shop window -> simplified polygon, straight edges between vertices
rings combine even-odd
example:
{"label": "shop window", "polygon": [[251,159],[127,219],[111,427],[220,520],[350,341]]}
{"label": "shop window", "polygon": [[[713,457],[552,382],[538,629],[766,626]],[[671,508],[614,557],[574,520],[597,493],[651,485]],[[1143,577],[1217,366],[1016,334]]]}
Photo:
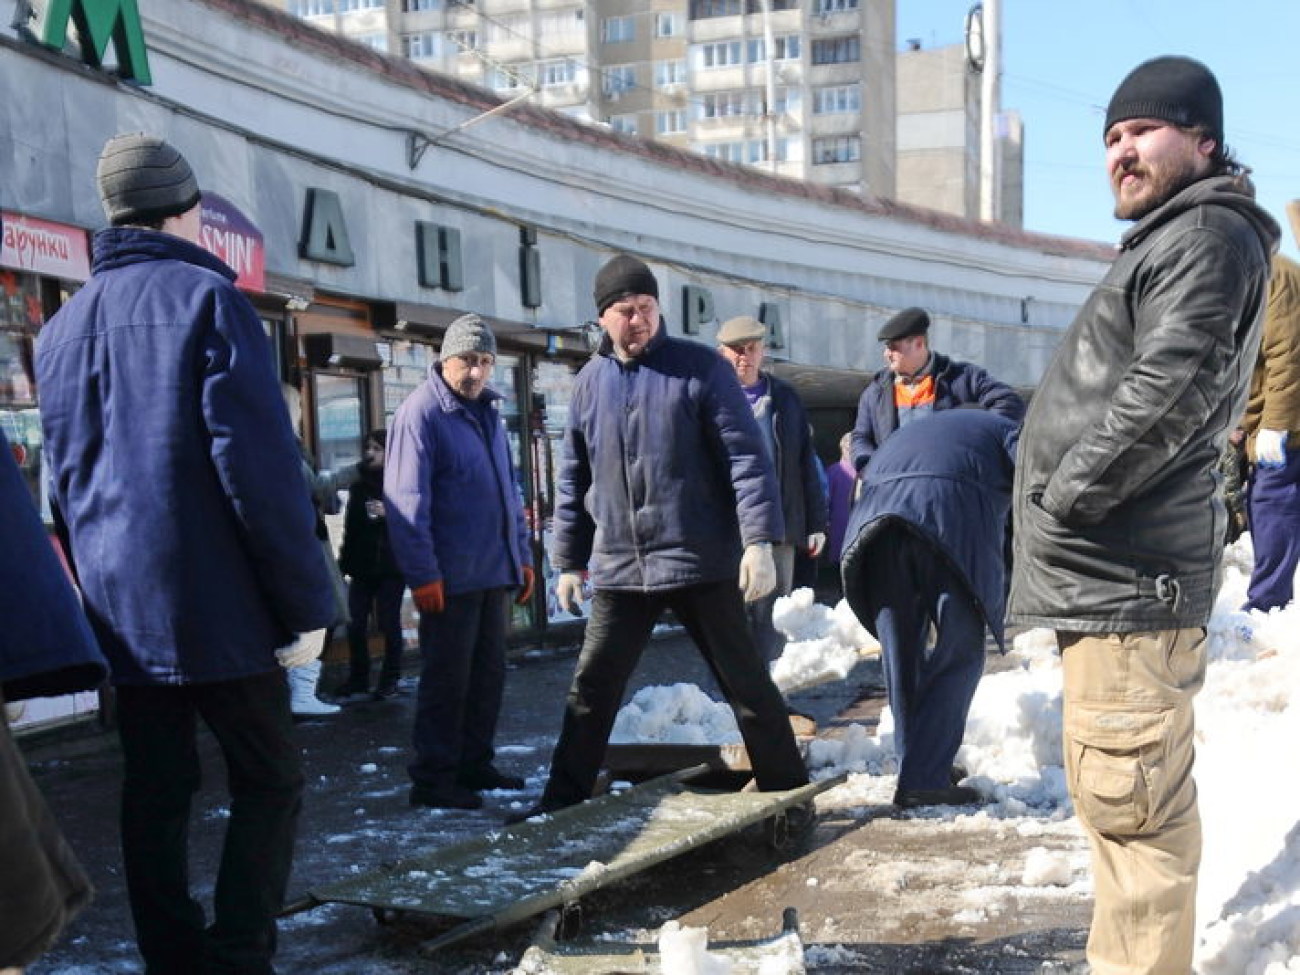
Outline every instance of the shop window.
{"label": "shop window", "polygon": [[0,424],[36,503],[41,506],[41,486],[42,437],[33,376],[33,341],[45,318],[39,280],[36,275],[0,268]]}

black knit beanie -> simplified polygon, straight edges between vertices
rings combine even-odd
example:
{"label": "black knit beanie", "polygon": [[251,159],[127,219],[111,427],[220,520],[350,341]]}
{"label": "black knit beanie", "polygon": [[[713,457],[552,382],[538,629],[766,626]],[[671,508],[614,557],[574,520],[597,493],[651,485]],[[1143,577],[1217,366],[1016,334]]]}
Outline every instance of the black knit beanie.
{"label": "black knit beanie", "polygon": [[1145,62],[1129,73],[1116,90],[1108,106],[1103,135],[1116,123],[1135,118],[1153,118],[1184,127],[1203,126],[1219,145],[1223,146],[1223,110],[1221,90],[1215,77],[1205,65],[1195,60],[1180,56],[1163,56]]}
{"label": "black knit beanie", "polygon": [[593,294],[598,314],[602,314],[610,305],[628,295],[650,295],[658,299],[658,283],[653,273],[645,263],[629,255],[619,254],[608,261],[598,272],[595,279]]}
{"label": "black knit beanie", "polygon": [[188,163],[180,152],[160,138],[140,133],[114,136],[105,144],[97,164],[96,176],[102,204],[107,217],[112,225],[148,224],[187,212],[201,199],[200,189]]}

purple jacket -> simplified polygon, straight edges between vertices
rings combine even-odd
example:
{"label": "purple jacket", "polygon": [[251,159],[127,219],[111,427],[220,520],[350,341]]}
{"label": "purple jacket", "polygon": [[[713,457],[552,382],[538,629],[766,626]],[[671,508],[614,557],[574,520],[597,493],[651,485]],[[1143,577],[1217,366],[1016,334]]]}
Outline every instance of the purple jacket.
{"label": "purple jacket", "polygon": [[501,396],[489,389],[479,398],[489,421],[485,429],[476,417],[476,411],[449,388],[441,376],[441,362],[431,365],[426,382],[410,394],[397,411],[389,434],[384,481],[388,528],[394,557],[411,589],[442,579],[448,596],[498,587],[522,586],[522,567],[531,565],[530,544],[517,481],[496,403]]}
{"label": "purple jacket", "polygon": [[553,561],[561,570],[589,570],[595,588],[638,591],[660,591],[735,577],[743,543],[782,541],[784,528],[775,476],[752,412],[731,366],[710,347],[667,336],[662,326],[641,357],[624,364],[614,356],[608,337],[576,377],[557,488]]}
{"label": "purple jacket", "polygon": [[299,470],[299,455],[261,322],[249,301],[233,286],[234,272],[214,255],[179,237],[140,228],[110,228],[95,235],[92,279],[45,325],[38,339],[36,361],[52,505],[85,599],[86,612],[118,684],[185,684],[232,680],[277,669],[274,651],[300,633],[326,626],[334,615],[330,579],[314,529],[315,515]]}

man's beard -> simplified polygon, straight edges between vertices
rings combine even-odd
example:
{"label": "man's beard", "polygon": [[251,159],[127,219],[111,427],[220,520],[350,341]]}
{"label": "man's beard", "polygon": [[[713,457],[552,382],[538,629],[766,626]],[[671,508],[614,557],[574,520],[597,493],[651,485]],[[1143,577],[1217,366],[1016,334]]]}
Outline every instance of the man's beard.
{"label": "man's beard", "polygon": [[1116,202],[1114,215],[1117,219],[1135,221],[1139,220],[1171,199],[1202,176],[1196,169],[1184,162],[1180,166],[1170,162],[1164,162],[1156,165],[1140,164],[1119,174],[1120,179],[1132,172],[1138,173],[1143,182],[1140,193],[1135,196],[1122,196],[1119,186],[1113,182],[1112,187]]}

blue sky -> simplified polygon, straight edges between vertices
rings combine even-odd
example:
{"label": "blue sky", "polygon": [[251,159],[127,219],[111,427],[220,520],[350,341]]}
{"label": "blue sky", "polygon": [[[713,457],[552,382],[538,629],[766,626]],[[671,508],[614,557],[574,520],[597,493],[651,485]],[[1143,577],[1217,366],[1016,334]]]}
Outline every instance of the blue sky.
{"label": "blue sky", "polygon": [[[1205,62],[1215,73],[1224,92],[1226,142],[1252,171],[1260,201],[1283,227],[1282,251],[1294,258],[1300,253],[1284,212],[1287,201],[1300,198],[1300,0],[1003,0],[1002,107],[1019,111],[1025,123],[1025,228],[1113,243],[1128,225],[1111,217],[1112,200],[1104,172],[1102,133],[1105,105],[1121,78],[1141,61],[1162,54],[1184,54]],[[974,0],[897,0],[897,45],[916,37],[926,49],[961,42],[965,15]]]}

